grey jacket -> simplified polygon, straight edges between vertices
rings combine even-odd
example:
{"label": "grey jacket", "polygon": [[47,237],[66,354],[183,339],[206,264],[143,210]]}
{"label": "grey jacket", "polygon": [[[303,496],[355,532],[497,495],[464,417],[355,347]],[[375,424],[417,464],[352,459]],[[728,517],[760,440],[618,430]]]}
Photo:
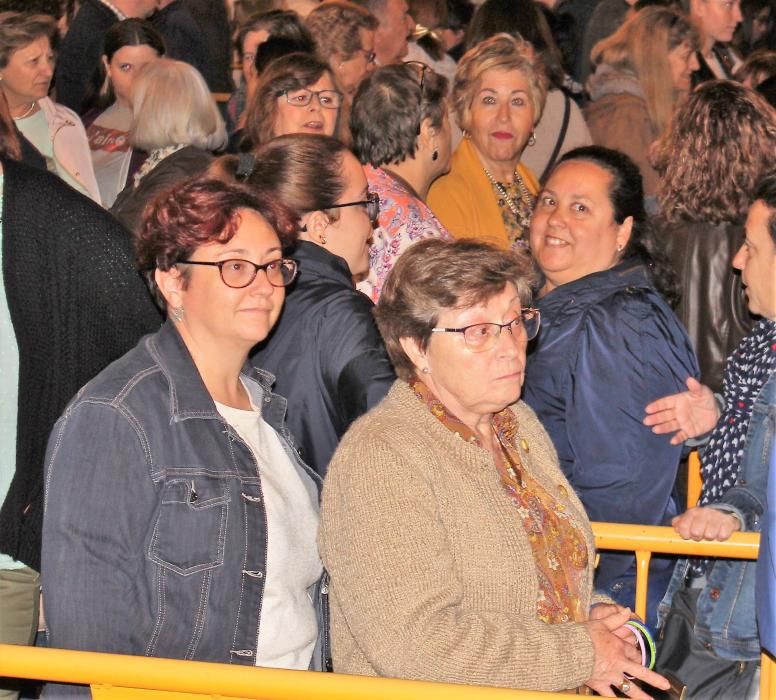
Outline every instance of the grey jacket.
{"label": "grey jacket", "polygon": [[[169,321],[85,386],[67,408],[53,430],[47,453],[42,575],[51,646],[66,648],[251,665],[255,664],[266,567],[267,525],[259,470],[250,449],[219,414],[180,336]],[[246,366],[242,375],[255,405],[262,407],[263,417],[279,434],[289,458],[310,476],[320,492],[321,479],[300,460],[284,425],[286,400],[270,393],[272,375]],[[319,633],[325,635],[325,622],[319,619]],[[312,667],[322,668],[320,655]]]}

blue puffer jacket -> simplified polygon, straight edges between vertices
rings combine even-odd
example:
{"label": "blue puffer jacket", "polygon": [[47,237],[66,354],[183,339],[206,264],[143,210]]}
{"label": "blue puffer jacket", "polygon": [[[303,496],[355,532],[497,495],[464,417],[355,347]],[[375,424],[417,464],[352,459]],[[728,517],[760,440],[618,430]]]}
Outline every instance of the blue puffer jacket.
{"label": "blue puffer jacket", "polygon": [[[643,425],[644,407],[657,398],[684,390],[687,376],[698,377],[698,367],[689,338],[673,312],[649,282],[642,265],[627,260],[609,270],[587,276],[554,289],[536,303],[542,314],[542,325],[537,342],[528,359],[523,399],[535,410],[556,447],[562,469],[582,501],[591,520],[656,525],[667,525],[678,510],[672,495],[681,449]],[[629,555],[602,555],[595,584],[602,589],[627,572],[635,559]]]}

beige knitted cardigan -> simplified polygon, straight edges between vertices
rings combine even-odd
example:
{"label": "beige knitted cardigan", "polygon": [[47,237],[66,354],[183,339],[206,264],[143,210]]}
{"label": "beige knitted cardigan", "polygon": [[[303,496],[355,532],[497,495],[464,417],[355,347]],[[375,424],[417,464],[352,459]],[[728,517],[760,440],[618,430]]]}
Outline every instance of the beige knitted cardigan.
{"label": "beige knitted cardigan", "polygon": [[[319,546],[323,562],[330,574],[333,669],[338,672],[543,690],[562,690],[580,686],[591,676],[594,658],[593,645],[586,628],[580,623],[547,624],[536,620],[538,585],[532,551],[515,505],[510,501],[488,452],[459,438],[435,418],[404,381],[398,380],[381,403],[351,426],[331,461],[323,492]],[[584,610],[590,605],[594,556],[593,536],[584,509],[560,470],[552,443],[530,407],[521,402],[512,407],[519,421],[519,436],[528,442],[529,453],[521,452],[524,468],[565,506],[572,522],[584,533],[588,546],[589,569],[581,593]]]}

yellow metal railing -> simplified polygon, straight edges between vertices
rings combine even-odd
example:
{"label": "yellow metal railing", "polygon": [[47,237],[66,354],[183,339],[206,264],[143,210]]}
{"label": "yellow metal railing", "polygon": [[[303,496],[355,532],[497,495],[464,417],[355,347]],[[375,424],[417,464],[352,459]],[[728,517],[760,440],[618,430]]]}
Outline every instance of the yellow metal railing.
{"label": "yellow metal railing", "polygon": [[[672,528],[612,523],[594,522],[593,527],[597,548],[603,550],[630,551],[635,552],[637,569],[635,611],[643,619],[646,613],[648,570],[652,553],[703,557],[754,560],[758,558],[760,537],[759,533],[734,533],[731,538],[723,542],[705,540],[700,542],[682,539]],[[761,659],[760,700],[774,700],[776,696],[776,659],[763,652]]]}
{"label": "yellow metal railing", "polygon": [[558,700],[569,695],[540,692],[337,674],[234,666],[229,665],[66,650],[0,645],[0,676],[91,685],[94,698],[178,700],[195,696],[214,696],[226,698],[253,698],[265,700],[364,700],[426,700],[436,698],[448,700]]}
{"label": "yellow metal railing", "polygon": [[[443,697],[447,700],[549,700],[569,696],[562,694],[434,683],[419,681],[232,666],[220,664],[4,645],[0,645],[0,675],[14,678],[91,685],[95,700],[192,700],[196,697],[245,698],[268,700],[294,700],[314,697],[318,700],[353,700],[367,698],[378,700],[424,700]],[[637,560],[636,613],[645,616],[648,567],[652,553],[744,559],[757,559],[759,545],[759,533],[736,533],[726,542],[696,542],[683,539],[671,528],[593,522],[597,548],[606,550],[633,551]],[[772,700],[776,695],[776,659],[762,654],[761,699]]]}
{"label": "yellow metal railing", "polygon": [[687,509],[691,508],[697,505],[700,498],[703,484],[701,473],[701,465],[698,450],[693,450],[688,457],[687,499]]}

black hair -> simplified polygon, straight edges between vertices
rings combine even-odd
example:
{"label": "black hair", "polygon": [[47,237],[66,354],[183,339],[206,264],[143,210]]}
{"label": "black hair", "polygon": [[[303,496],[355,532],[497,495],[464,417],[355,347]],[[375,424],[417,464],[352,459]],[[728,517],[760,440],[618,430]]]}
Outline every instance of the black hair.
{"label": "black hair", "polygon": [[615,222],[621,225],[629,216],[634,220],[629,240],[622,254],[622,259],[632,259],[644,265],[651,283],[674,309],[678,303],[680,295],[675,273],[667,257],[657,243],[652,226],[645,209],[642,177],[638,167],[628,156],[619,151],[595,145],[577,148],[568,152],[560,159],[559,164],[572,161],[583,161],[592,163],[609,173],[612,177],[609,195]]}
{"label": "black hair", "polygon": [[381,67],[362,82],[354,98],[350,118],[350,128],[353,140],[353,150],[361,162],[376,167],[414,157],[422,121],[428,118],[433,128],[441,127],[446,107],[447,79],[426,66],[422,78],[416,64],[403,63]]}
{"label": "black hair", "polygon": [[776,170],[764,176],[763,176],[757,184],[754,195],[754,201],[761,201],[767,206],[770,211],[768,226],[770,234],[775,246],[776,244]]}
{"label": "black hair", "polygon": [[311,36],[304,37],[278,36],[271,36],[257,48],[254,63],[257,75],[260,75],[269,63],[278,58],[294,53],[315,54],[315,44]]}

